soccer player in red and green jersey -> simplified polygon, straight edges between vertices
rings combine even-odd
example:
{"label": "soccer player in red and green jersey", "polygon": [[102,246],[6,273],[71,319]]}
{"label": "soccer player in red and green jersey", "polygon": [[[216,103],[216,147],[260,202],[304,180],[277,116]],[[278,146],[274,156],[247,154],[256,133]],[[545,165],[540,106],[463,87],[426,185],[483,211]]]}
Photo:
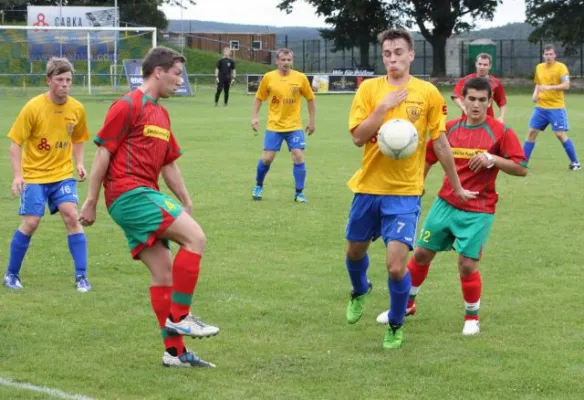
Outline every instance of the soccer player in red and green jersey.
{"label": "soccer player in red and green jersey", "polygon": [[[447,135],[455,160],[458,175],[463,186],[479,193],[477,198],[462,202],[455,194],[450,182],[445,178],[441,189],[427,216],[417,241],[413,256],[408,264],[412,282],[407,310],[408,315],[414,314],[416,310],[414,301],[420,287],[427,276],[430,264],[437,252],[455,249],[459,254],[458,265],[465,308],[465,322],[462,335],[474,335],[479,333],[479,309],[482,283],[479,268],[479,262],[493,222],[498,195],[495,189],[495,182],[499,171],[516,176],[523,176],[527,175],[526,160],[520,141],[513,130],[502,123],[487,115],[487,110],[491,102],[491,87],[488,81],[483,78],[473,78],[466,82],[463,89],[463,102],[467,111],[466,117],[450,121],[446,124]],[[437,160],[433,147],[433,142],[429,142],[427,150],[425,175]],[[387,311],[378,316],[378,322],[387,323]]]}
{"label": "soccer player in red and green jersey", "polygon": [[[142,67],[144,81],[143,85],[114,102],[107,114],[104,124],[94,141],[99,146],[92,167],[87,198],[81,210],[80,220],[84,226],[93,224],[96,217],[96,207],[102,183],[108,213],[123,230],[133,257],[142,261],[151,272],[152,284],[150,288],[151,303],[158,320],[165,346],[163,365],[180,367],[203,366],[213,366],[185,348],[182,336],[203,337],[214,336],[219,332],[219,328],[205,324],[191,315],[190,308],[199,273],[199,264],[207,240],[201,228],[191,216],[192,202],[176,163],[181,151],[171,130],[168,112],[159,102],[160,98],[168,98],[181,85],[185,58],[173,50],[161,46],[150,50],[143,62]],[[169,188],[179,200],[181,204],[159,191],[158,180],[160,173]],[[169,240],[178,243],[180,248],[173,261],[169,247]]]}

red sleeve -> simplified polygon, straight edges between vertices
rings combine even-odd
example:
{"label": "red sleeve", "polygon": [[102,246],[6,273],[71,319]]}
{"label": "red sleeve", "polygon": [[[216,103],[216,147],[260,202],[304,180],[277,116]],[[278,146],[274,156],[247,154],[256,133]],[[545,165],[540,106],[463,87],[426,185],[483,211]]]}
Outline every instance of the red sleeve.
{"label": "red sleeve", "polygon": [[463,97],[462,93],[465,81],[465,78],[463,78],[459,80],[453,90],[452,96],[455,97],[461,98]]}
{"label": "red sleeve", "polygon": [[431,165],[435,164],[438,160],[438,159],[433,149],[433,140],[429,140],[427,144],[426,153],[426,160],[425,158],[426,163],[430,164]]}
{"label": "red sleeve", "polygon": [[506,96],[503,85],[502,85],[500,81],[497,81],[498,84],[495,89],[493,94],[493,98],[496,103],[499,107],[506,105],[507,101]]}
{"label": "red sleeve", "polygon": [[94,142],[99,146],[103,146],[111,153],[115,153],[127,136],[130,126],[131,119],[132,99],[125,97],[114,102],[108,111],[104,123],[102,127],[94,139]]}
{"label": "red sleeve", "polygon": [[524,153],[522,146],[517,136],[513,130],[505,125],[504,129],[504,133],[500,140],[499,149],[499,155],[507,159],[509,159],[520,165],[527,166],[527,160]]}
{"label": "red sleeve", "polygon": [[179,158],[182,154],[182,152],[177,141],[173,134],[171,132],[169,139],[167,150],[163,164],[166,165],[170,164]]}

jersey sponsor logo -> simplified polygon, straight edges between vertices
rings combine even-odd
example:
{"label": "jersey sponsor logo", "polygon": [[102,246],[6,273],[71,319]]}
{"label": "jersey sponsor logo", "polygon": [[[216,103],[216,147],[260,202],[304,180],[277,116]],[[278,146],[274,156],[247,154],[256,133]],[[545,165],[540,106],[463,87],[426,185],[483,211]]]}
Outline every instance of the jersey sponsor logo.
{"label": "jersey sponsor logo", "polygon": [[466,159],[470,159],[475,156],[475,155],[480,154],[486,151],[485,149],[478,149],[456,148],[452,148],[452,151],[454,158]]}
{"label": "jersey sponsor logo", "polygon": [[143,134],[144,136],[157,138],[168,142],[169,140],[170,135],[170,131],[166,130],[166,129],[153,125],[145,125],[144,128]]}
{"label": "jersey sponsor logo", "polygon": [[47,138],[41,138],[40,142],[37,147],[39,150],[44,151],[48,151],[51,149],[51,145],[48,142]]}
{"label": "jersey sponsor logo", "polygon": [[442,108],[442,113],[443,115],[447,115],[448,114],[447,105],[443,105]]}
{"label": "jersey sponsor logo", "polygon": [[279,104],[280,102],[281,101],[277,98],[279,97],[273,96],[271,102],[271,104]]}
{"label": "jersey sponsor logo", "polygon": [[412,123],[415,123],[419,118],[421,114],[421,108],[411,106],[413,107],[407,107],[406,110],[408,117]]}

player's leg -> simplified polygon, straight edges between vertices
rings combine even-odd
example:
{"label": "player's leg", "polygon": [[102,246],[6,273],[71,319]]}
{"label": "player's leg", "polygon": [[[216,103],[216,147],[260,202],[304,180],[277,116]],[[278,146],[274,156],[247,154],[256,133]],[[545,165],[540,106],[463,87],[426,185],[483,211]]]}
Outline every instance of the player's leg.
{"label": "player's leg", "polygon": [[303,152],[305,148],[305,138],[304,131],[298,129],[297,131],[291,132],[285,135],[285,139],[290,150],[293,163],[293,173],[295,184],[295,192],[294,201],[302,203],[308,202],[303,192],[305,187],[306,173],[306,167],[303,155]]}
{"label": "player's leg", "polygon": [[228,104],[229,98],[230,84],[231,84],[230,80],[225,80],[224,85],[224,106],[227,106]]}
{"label": "player's leg", "polygon": [[87,266],[88,262],[87,243],[86,237],[82,227],[78,220],[78,209],[77,211],[78,197],[75,179],[68,179],[60,182],[47,185],[48,195],[48,204],[51,214],[60,213],[66,228],[67,232],[68,247],[74,263],[76,288],[80,292],[89,292],[92,288],[87,278]]}
{"label": "player's leg", "polygon": [[217,106],[221,93],[223,89],[223,80],[221,79],[218,80],[216,89],[215,98],[215,106]]}
{"label": "player's leg", "polygon": [[165,349],[163,356],[163,365],[168,366],[186,367],[195,366],[213,366],[213,365],[200,359],[193,353],[187,350],[184,344],[183,336],[179,335],[170,336],[166,330],[166,321],[170,312],[172,293],[172,259],[170,251],[159,239],[152,247],[147,247],[139,253],[140,260],[149,268],[151,275],[150,297],[152,308],[157,318],[161,333]]}
{"label": "player's leg", "polygon": [[533,151],[535,146],[535,142],[537,137],[540,132],[545,130],[549,122],[548,121],[546,110],[535,106],[529,124],[528,136],[523,146],[524,153],[528,161],[530,160]]}
{"label": "player's leg", "polygon": [[6,273],[3,280],[3,285],[10,289],[18,290],[23,288],[20,278],[20,272],[22,264],[30,244],[31,238],[33,234],[39,226],[41,217],[43,216],[47,201],[45,185],[39,184],[26,184],[21,194],[20,200],[19,215],[22,217],[20,226],[13,235],[10,245],[9,259]]}
{"label": "player's leg", "polygon": [[346,311],[346,315],[347,321],[351,324],[356,323],[361,317],[366,299],[371,291],[372,286],[367,277],[367,272],[369,265],[369,258],[367,252],[370,242],[380,236],[379,196],[363,194],[355,194],[350,208],[348,220],[346,228],[345,237],[348,242],[346,254],[346,267],[352,285],[352,289],[349,302]]}
{"label": "player's leg", "polygon": [[264,150],[262,156],[258,161],[256,169],[256,185],[253,190],[252,196],[253,200],[261,200],[263,195],[263,186],[265,178],[270,168],[271,164],[275,158],[277,153],[281,148],[283,140],[283,135],[279,133],[266,129],[264,137]]}
{"label": "player's leg", "polygon": [[458,265],[459,269],[461,286],[464,302],[464,306],[465,314],[464,318],[465,322],[463,330],[463,335],[473,335],[479,333],[479,310],[482,285],[480,273],[478,266],[492,226],[494,218],[493,214],[468,212],[458,209],[453,217],[457,222],[453,232],[457,239],[454,245],[455,250],[459,253]]}
{"label": "player's leg", "polygon": [[572,140],[568,137],[567,133],[569,129],[569,126],[566,109],[554,109],[550,110],[551,126],[556,136],[562,145],[570,161],[569,170],[580,170],[581,166],[577,157],[576,151]]}

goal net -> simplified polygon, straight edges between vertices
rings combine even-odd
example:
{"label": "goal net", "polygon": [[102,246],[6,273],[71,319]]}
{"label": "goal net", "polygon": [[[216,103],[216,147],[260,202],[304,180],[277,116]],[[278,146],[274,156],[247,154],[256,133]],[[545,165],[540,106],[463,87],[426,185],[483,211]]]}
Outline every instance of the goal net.
{"label": "goal net", "polygon": [[[54,56],[69,58],[75,69],[72,94],[112,94],[126,91],[129,87],[124,68],[124,60],[142,60],[149,50],[157,45],[157,30],[153,27],[65,27],[45,26],[41,20],[34,26],[0,26],[0,94],[21,94],[29,95],[46,90],[45,75],[47,60]],[[97,12],[91,18],[102,18]]]}

